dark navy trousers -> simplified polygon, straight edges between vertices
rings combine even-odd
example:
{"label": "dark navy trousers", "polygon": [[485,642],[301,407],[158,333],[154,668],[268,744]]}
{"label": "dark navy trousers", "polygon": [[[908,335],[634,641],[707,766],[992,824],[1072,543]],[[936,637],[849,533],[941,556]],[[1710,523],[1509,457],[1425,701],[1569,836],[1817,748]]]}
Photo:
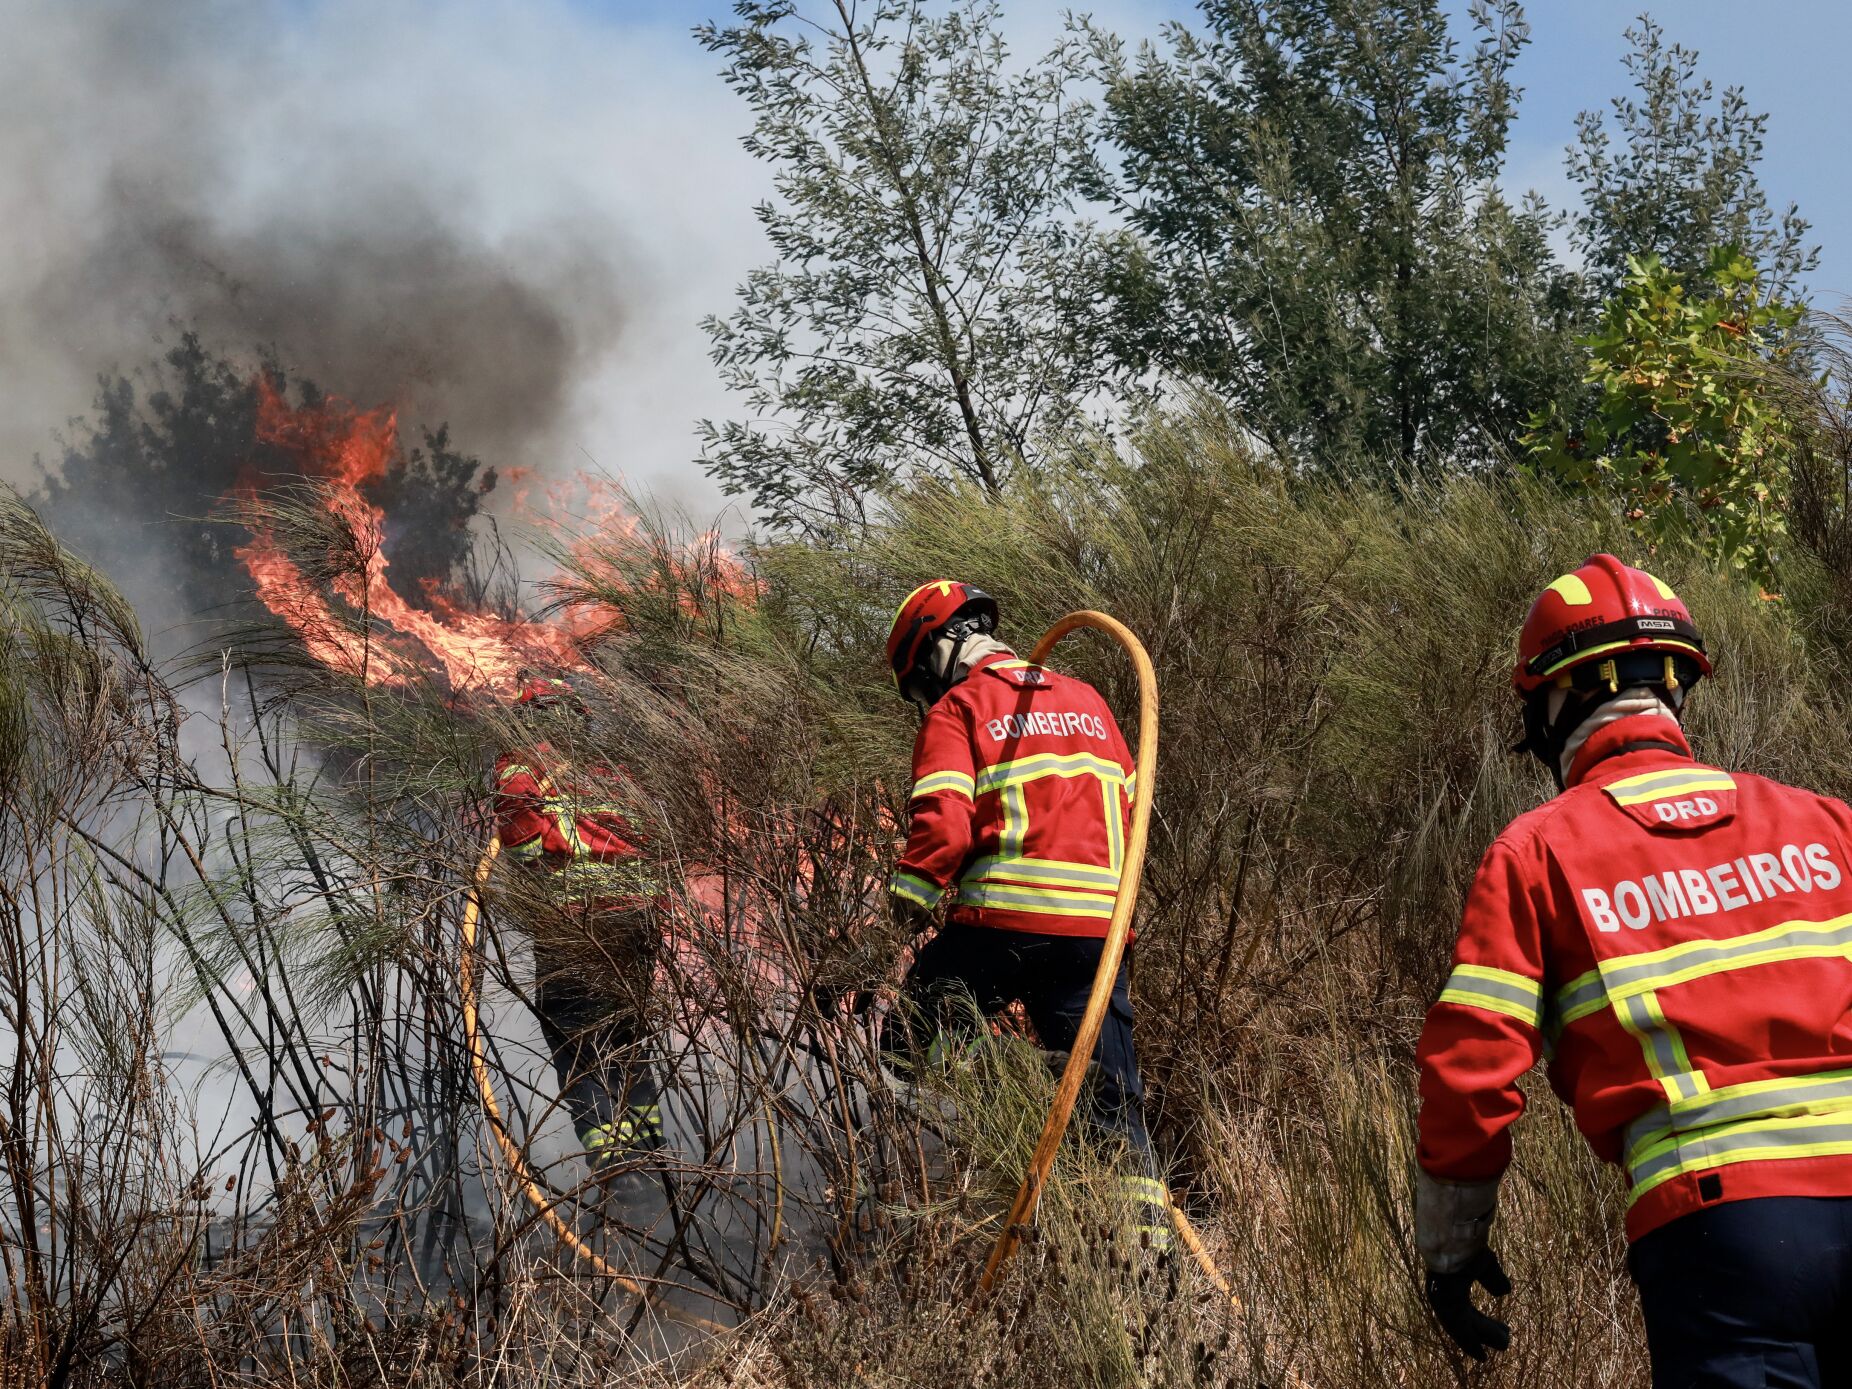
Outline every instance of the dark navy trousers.
{"label": "dark navy trousers", "polygon": [[[884,1048],[924,1054],[936,1037],[958,1029],[957,997],[966,993],[986,1017],[1002,1012],[1012,1001],[1020,1001],[1043,1046],[1056,1050],[1072,1050],[1104,945],[1102,939],[1041,934],[950,923],[922,948],[905,981],[898,1023],[885,1029]],[[1083,1097],[1084,1115],[1100,1133],[1122,1135],[1141,1158],[1149,1158],[1150,1144],[1143,1114],[1143,1089],[1133,1042],[1128,963],[1122,960],[1094,1055],[1096,1071]]]}
{"label": "dark navy trousers", "polygon": [[611,957],[622,962],[622,976],[596,991],[582,979],[583,962],[565,963],[537,942],[535,947],[537,982],[534,1007],[559,1080],[560,1094],[581,1142],[616,1118],[618,1108],[637,1109],[655,1105],[659,1097],[658,1077],[644,1053],[647,1039],[643,1008],[655,966],[658,927],[643,913],[605,910],[572,925],[579,931],[597,931]]}
{"label": "dark navy trousers", "polygon": [[1706,1208],[1679,1218],[1635,1241],[1628,1266],[1641,1296],[1656,1389],[1830,1389],[1852,1385],[1852,1198],[1770,1198],[1747,1199]]}

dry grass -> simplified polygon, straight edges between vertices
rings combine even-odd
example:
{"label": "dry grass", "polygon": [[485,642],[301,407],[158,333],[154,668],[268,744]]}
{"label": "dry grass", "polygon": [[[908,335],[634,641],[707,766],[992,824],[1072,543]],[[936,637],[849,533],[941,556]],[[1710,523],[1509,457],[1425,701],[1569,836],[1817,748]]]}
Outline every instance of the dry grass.
{"label": "dry grass", "polygon": [[[460,888],[485,838],[484,775],[498,748],[525,734],[497,709],[344,682],[278,648],[200,685],[148,662],[126,605],[13,505],[0,520],[0,579],[10,647],[0,688],[0,1039],[9,1050],[0,1110],[0,1237],[11,1295],[0,1309],[0,1368],[7,1383],[213,1385],[978,1384],[1625,1385],[1644,1381],[1644,1354],[1623,1269],[1617,1189],[1539,1082],[1497,1237],[1515,1279],[1513,1352],[1470,1377],[1424,1311],[1409,1226],[1413,1044],[1477,856],[1502,823],[1548,790],[1507,748],[1506,644],[1529,594],[1594,547],[1628,548],[1599,509],[1525,485],[1473,479],[1397,492],[1301,485],[1251,458],[1230,423],[1205,414],[1150,425],[1119,454],[1083,440],[1062,468],[996,502],[955,491],[913,493],[874,526],[754,555],[758,596],[668,534],[570,553],[561,592],[624,610],[627,626],[595,651],[584,724],[555,731],[585,763],[621,755],[660,875],[690,888],[661,924],[672,942],[649,998],[679,1074],[678,1141],[655,1166],[677,1193],[669,1211],[613,1212],[569,1157],[543,1173],[567,1217],[675,1304],[738,1329],[695,1339],[574,1267],[506,1182],[462,1063],[455,979]],[[895,1104],[874,1073],[875,1017],[826,1002],[847,989],[882,997],[905,961],[880,890],[903,814],[911,724],[886,688],[877,653],[893,594],[936,572],[960,572],[997,594],[1022,645],[1067,608],[1106,607],[1143,634],[1161,670],[1165,730],[1134,984],[1155,1134],[1184,1201],[1242,1298],[1235,1311],[1186,1263],[1137,1247],[1111,1197],[1112,1155],[1071,1146],[1030,1243],[994,1298],[975,1283],[1051,1085],[1034,1049],[1002,1037],[941,1078],[927,1119]],[[1695,706],[1703,752],[1832,790],[1852,783],[1852,724],[1834,682],[1840,614],[1828,572],[1799,566],[1786,604],[1763,603],[1692,555],[1655,556],[1727,657]],[[241,1119],[204,1133],[165,1059],[165,1030],[181,1011],[211,1024]],[[489,980],[502,1018],[518,1017],[527,932],[550,929],[509,874],[491,884]],[[552,1098],[531,1064],[499,1052],[497,1083],[538,1153]],[[1058,658],[1129,707],[1128,679],[1106,647],[1076,640]],[[595,977],[616,976],[597,938],[552,941]]]}

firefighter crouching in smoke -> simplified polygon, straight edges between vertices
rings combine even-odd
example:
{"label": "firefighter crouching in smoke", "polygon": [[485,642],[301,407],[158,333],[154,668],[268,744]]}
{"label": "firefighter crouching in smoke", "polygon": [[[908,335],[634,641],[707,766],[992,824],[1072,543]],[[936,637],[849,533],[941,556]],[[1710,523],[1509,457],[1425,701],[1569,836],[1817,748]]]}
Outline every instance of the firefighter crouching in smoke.
{"label": "firefighter crouching in smoke", "polygon": [[552,744],[555,738],[569,747],[584,718],[584,708],[565,679],[527,679],[517,702],[530,734],[526,745],[500,756],[495,769],[494,813],[505,855],[523,871],[535,959],[537,1013],[579,1142],[594,1166],[605,1172],[621,1171],[624,1160],[663,1146],[657,1079],[645,1055],[645,1010],[659,942],[659,893],[646,878],[636,835],[616,801],[628,783],[620,770],[601,766],[574,767]]}
{"label": "firefighter crouching in smoke", "polygon": [[[1087,1003],[1119,885],[1133,786],[1134,763],[1112,713],[1091,685],[1016,658],[994,635],[999,611],[993,598],[963,583],[940,579],[920,586],[900,605],[886,650],[899,692],[925,711],[914,749],[910,835],[890,888],[898,915],[914,932],[929,928],[943,902],[946,922],[917,955],[883,1039],[884,1050],[904,1068],[942,1049],[959,1026],[961,994],[991,1017],[1019,1000],[1045,1047],[1071,1049]],[[1097,1133],[1123,1138],[1142,1173],[1124,1178],[1143,1232],[1155,1246],[1168,1246],[1167,1194],[1154,1177],[1133,1036],[1128,963],[1121,964],[1097,1046],[1086,1111]]]}
{"label": "firefighter crouching in smoke", "polygon": [[1525,620],[1514,682],[1526,705],[1526,747],[1548,765],[1562,793],[1514,821],[1487,850],[1466,902],[1452,972],[1422,1034],[1416,1227],[1431,1303],[1445,1331],[1475,1359],[1509,1344],[1508,1328],[1473,1306],[1474,1284],[1502,1297],[1511,1287],[1487,1241],[1513,1123],[1525,1103],[1517,1079],[1547,1053],[1550,1079],[1598,1155],[1621,1166],[1628,1189],[1629,1268],[1641,1296],[1655,1386],[1811,1386],[1852,1384],[1852,809],[1835,800],[1694,761],[1680,723],[1690,693],[1711,666],[1685,605],[1659,579],[1602,553],[1548,586]]}

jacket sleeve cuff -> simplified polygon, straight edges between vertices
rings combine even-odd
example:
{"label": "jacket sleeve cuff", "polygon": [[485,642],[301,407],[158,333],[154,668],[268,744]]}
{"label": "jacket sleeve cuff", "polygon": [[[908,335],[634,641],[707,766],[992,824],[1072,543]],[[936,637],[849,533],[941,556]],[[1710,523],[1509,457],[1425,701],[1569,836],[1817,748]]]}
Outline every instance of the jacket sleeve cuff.
{"label": "jacket sleeve cuff", "polygon": [[1417,1167],[1416,1196],[1416,1243],[1425,1265],[1432,1272],[1444,1274],[1458,1272],[1488,1247],[1490,1229],[1494,1219],[1500,1178],[1478,1183],[1443,1182]]}
{"label": "jacket sleeve cuff", "polygon": [[892,895],[929,911],[936,908],[944,894],[945,889],[915,873],[903,869],[896,872],[890,881],[889,890]]}

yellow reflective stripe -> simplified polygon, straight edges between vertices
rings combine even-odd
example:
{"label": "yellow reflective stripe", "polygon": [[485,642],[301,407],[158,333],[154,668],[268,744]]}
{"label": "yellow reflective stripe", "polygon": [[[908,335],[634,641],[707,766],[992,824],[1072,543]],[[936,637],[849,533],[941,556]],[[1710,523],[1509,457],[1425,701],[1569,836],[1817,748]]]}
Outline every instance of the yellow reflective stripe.
{"label": "yellow reflective stripe", "polygon": [[1121,874],[1104,866],[995,855],[975,860],[964,872],[961,881],[1009,880],[1049,886],[1085,886],[1107,891],[1117,891]]}
{"label": "yellow reflective stripe", "polygon": [[[982,860],[982,874],[965,873],[965,882],[981,883],[995,872],[1018,876],[994,865],[1036,864],[1050,871],[1040,877],[1068,881],[1057,869],[1104,875],[1098,885],[1116,892],[1124,856],[1124,815],[1116,790],[1126,782],[1125,770],[1117,764],[1089,753],[1040,754],[986,768],[974,780],[976,794],[999,793],[1002,822],[997,853]],[[1026,785],[1047,776],[1093,776],[1101,782],[1102,808],[1107,835],[1109,864],[1105,867],[1050,860],[1031,860],[1023,853],[1030,827]],[[1007,905],[1019,910],[1064,910],[1021,902],[978,902],[964,893],[962,885],[958,901],[972,905]],[[1098,915],[1093,903],[1075,907],[1076,914]]]}
{"label": "yellow reflective stripe", "polygon": [[581,816],[592,815],[624,815],[628,807],[615,803],[600,803],[584,802],[569,796],[551,796],[542,798],[542,808],[549,813],[563,813]]}
{"label": "yellow reflective stripe", "polygon": [[1633,1182],[1629,1200],[1636,1200],[1661,1184],[1680,1175],[1748,1161],[1773,1160],[1852,1154],[1852,1121],[1841,1111],[1831,1113],[1751,1119],[1714,1126],[1696,1134],[1676,1134],[1643,1152],[1630,1169]]}
{"label": "yellow reflective stripe", "polygon": [[1703,767],[1686,767],[1661,771],[1628,778],[1605,785],[1602,790],[1621,806],[1630,806],[1705,791],[1734,791],[1736,782],[1725,772]]}
{"label": "yellow reflective stripe", "polygon": [[1090,753],[1057,754],[1045,753],[997,764],[980,772],[976,779],[977,793],[984,794],[1051,775],[1066,777],[1092,774],[1117,786],[1125,781],[1126,773],[1118,764]]}
{"label": "yellow reflective stripe", "polygon": [[1693,1067],[1676,1027],[1667,1020],[1654,992],[1632,994],[1616,1001],[1615,1010],[1621,1025],[1640,1042],[1649,1073],[1659,1082],[1672,1103],[1707,1093],[1710,1087],[1702,1074]]}
{"label": "yellow reflective stripe", "polygon": [[915,783],[910,794],[910,800],[944,792],[952,792],[963,796],[969,800],[975,800],[974,779],[971,774],[953,770],[945,770],[928,774]]}
{"label": "yellow reflective stripe", "polygon": [[999,857],[1009,859],[1022,859],[1029,827],[1029,814],[1025,784],[1019,783],[1003,789],[1000,797],[1002,816],[1002,823],[999,834]]}
{"label": "yellow reflective stripe", "polygon": [[615,895],[632,896],[648,896],[660,891],[659,881],[637,861],[616,862],[588,859],[565,862],[547,875],[549,887],[564,901],[573,902],[595,900]]}
{"label": "yellow reflective stripe", "polygon": [[945,890],[916,874],[900,869],[890,878],[889,889],[891,894],[930,910],[936,907]]}
{"label": "yellow reflective stripe", "polygon": [[1792,959],[1844,957],[1852,952],[1852,913],[1822,921],[1795,920],[1734,938],[1691,940],[1656,951],[1603,960],[1599,967],[1604,988],[1611,997],[1624,997],[1634,993],[1652,991],[1708,975]]}
{"label": "yellow reflective stripe", "polygon": [[497,779],[498,783],[506,781],[516,776],[524,774],[530,774],[531,770],[528,766],[520,764],[510,764],[497,772]]}
{"label": "yellow reflective stripe", "polygon": [[1124,815],[1117,786],[1112,782],[1102,778],[1100,783],[1104,821],[1108,843],[1108,861],[1115,874],[1123,869],[1124,859]]}
{"label": "yellow reflective stripe", "polygon": [[[1628,639],[1600,645],[1573,653],[1542,672],[1539,678],[1546,678],[1570,665],[1585,663],[1592,657],[1633,646],[1637,639]],[[1685,651],[1698,656],[1703,655],[1697,648],[1685,642],[1668,639],[1655,639],[1651,649],[1671,648]]]}
{"label": "yellow reflective stripe", "polygon": [[1586,972],[1557,992],[1552,1002],[1550,1013],[1551,1032],[1558,1034],[1570,1024],[1604,1009],[1608,1003],[1608,995],[1598,969]]}
{"label": "yellow reflective stripe", "polygon": [[645,871],[639,861],[634,859],[612,860],[588,856],[567,861],[560,866],[555,873],[555,877],[588,877],[607,878],[621,876],[641,876]]}
{"label": "yellow reflective stripe", "polygon": [[507,845],[504,850],[512,857],[522,861],[528,861],[541,856],[544,852],[544,833],[534,835],[530,839],[520,843]]}
{"label": "yellow reflective stripe", "polygon": [[959,884],[956,900],[960,905],[1002,908],[1021,911],[1093,917],[1110,917],[1115,904],[1114,895],[1100,895],[1058,888],[984,882]]}
{"label": "yellow reflective stripe", "polygon": [[590,852],[579,833],[573,815],[560,813],[554,816],[558,829],[574,856]]}
{"label": "yellow reflective stripe", "polygon": [[1542,1028],[1542,982],[1517,973],[1484,966],[1461,964],[1454,967],[1438,1001],[1477,1008],[1513,1018],[1534,1028]]}
{"label": "yellow reflective stripe", "polygon": [[1653,789],[1657,783],[1682,777],[1699,776],[1720,778],[1726,783],[1727,789],[1733,789],[1734,783],[1730,775],[1722,770],[1693,762],[1688,762],[1618,779],[1604,785],[1606,791],[1631,793]]}
{"label": "yellow reflective stripe", "polygon": [[1170,1203],[1170,1196],[1166,1185],[1161,1181],[1147,1176],[1137,1175],[1126,1175],[1121,1178],[1122,1187],[1126,1195],[1132,1199],[1141,1200],[1168,1207]]}
{"label": "yellow reflective stripe", "polygon": [[1730,1122],[1836,1113],[1852,1107],[1852,1070],[1836,1070],[1800,1076],[1780,1077],[1717,1088],[1694,1098],[1656,1107],[1627,1125],[1624,1136],[1627,1166],[1631,1169],[1648,1151],[1675,1132],[1682,1135],[1701,1134],[1704,1129]]}

